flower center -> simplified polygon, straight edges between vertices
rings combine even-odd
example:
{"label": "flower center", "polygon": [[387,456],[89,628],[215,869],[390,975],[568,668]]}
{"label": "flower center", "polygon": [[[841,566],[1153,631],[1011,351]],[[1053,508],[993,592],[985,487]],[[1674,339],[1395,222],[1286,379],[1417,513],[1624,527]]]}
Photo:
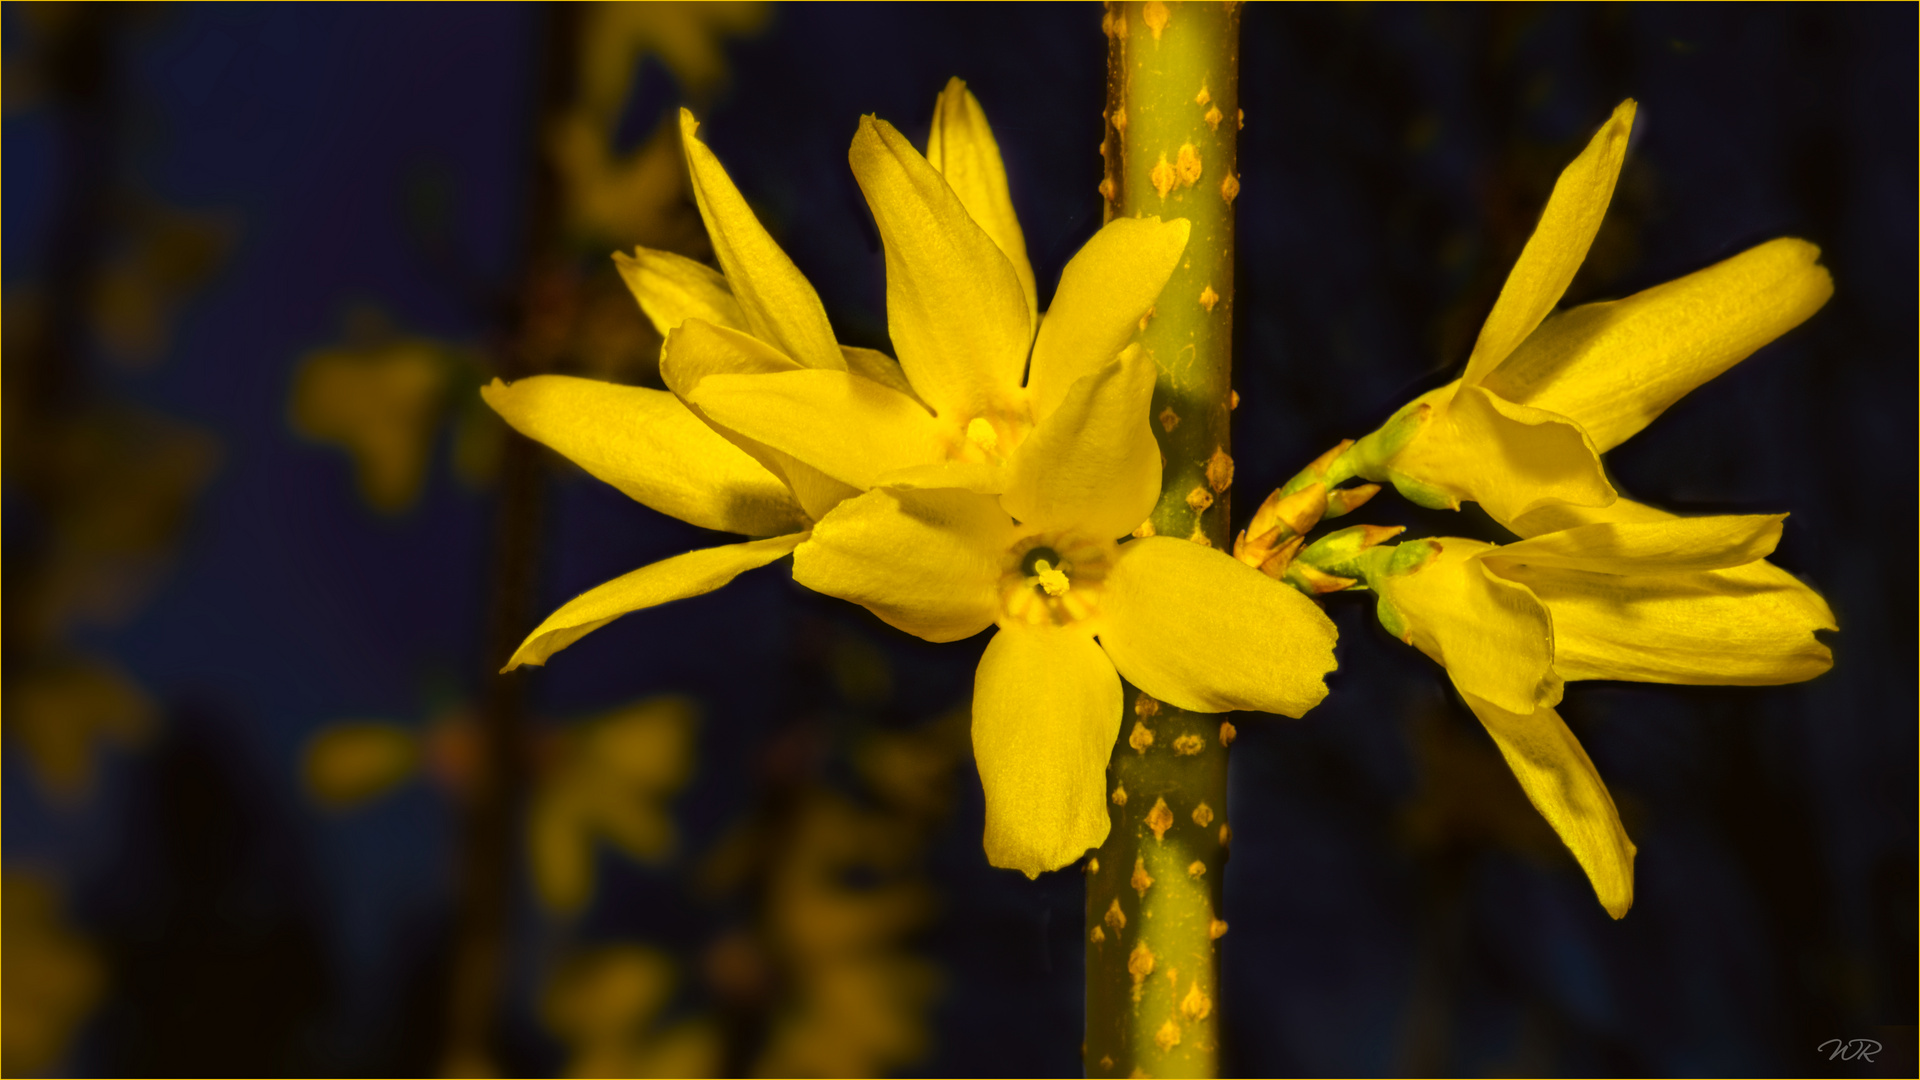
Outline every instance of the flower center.
{"label": "flower center", "polygon": [[999,588],[1001,604],[1000,625],[1067,626],[1098,616],[1105,578],[1118,551],[1113,542],[1066,532],[1050,532],[1027,535],[1007,550]]}
{"label": "flower center", "polygon": [[949,428],[945,440],[945,458],[954,461],[991,464],[1001,464],[1025,438],[1033,426],[1024,407],[995,407],[982,414],[970,418],[956,428]]}

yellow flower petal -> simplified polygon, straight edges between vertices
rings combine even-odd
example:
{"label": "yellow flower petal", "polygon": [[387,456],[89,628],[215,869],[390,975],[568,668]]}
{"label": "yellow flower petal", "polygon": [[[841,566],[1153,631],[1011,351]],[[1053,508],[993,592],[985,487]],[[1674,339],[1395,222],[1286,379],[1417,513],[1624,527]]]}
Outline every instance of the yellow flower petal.
{"label": "yellow flower petal", "polygon": [[1543,707],[1520,716],[1461,689],[1462,696],[1492,737],[1531,801],[1569,848],[1588,877],[1600,902],[1614,919],[1623,918],[1633,903],[1633,863],[1637,851],[1624,829],[1612,799],[1587,754],[1554,709]]}
{"label": "yellow flower petal", "polygon": [[1486,557],[1499,573],[1507,574],[1510,567],[1533,568],[1556,567],[1619,575],[1664,574],[1721,569],[1743,565],[1765,557],[1775,549],[1786,514],[1778,515],[1726,515],[1686,518],[1677,517],[1645,523],[1592,523],[1503,546]]}
{"label": "yellow flower petal", "polygon": [[712,375],[735,374],[772,374],[807,370],[763,340],[741,331],[713,324],[697,318],[689,318],[668,332],[664,343],[661,361],[661,375],[668,388],[683,399],[689,398],[702,379]]}
{"label": "yellow flower petal", "polygon": [[1605,214],[1623,162],[1636,105],[1632,99],[1622,102],[1581,154],[1561,174],[1541,218],[1507,280],[1475,344],[1462,382],[1469,387],[1478,384],[1528,337],[1557,304],[1585,258]]}
{"label": "yellow flower petal", "polygon": [[1010,546],[1016,531],[993,497],[958,491],[895,491],[881,488],[845,502],[819,521],[810,540],[795,552],[794,579],[812,590],[860,604],[889,624],[931,641],[954,641],[974,635],[994,622],[999,604],[995,590],[1001,570],[996,558]]}
{"label": "yellow flower petal", "polygon": [[922,404],[897,361],[881,351],[852,346],[842,345],[841,349],[848,371],[891,388]]}
{"label": "yellow flower petal", "polygon": [[813,287],[762,226],[711,151],[696,137],[697,123],[688,109],[680,112],[681,133],[697,203],[720,263],[750,331],[805,367],[843,371],[844,362],[823,307]]}
{"label": "yellow flower petal", "polygon": [[1102,598],[1100,641],[1122,676],[1156,698],[1190,711],[1215,712],[1243,709],[1300,717],[1326,696],[1324,676],[1336,667],[1332,651],[1336,636],[1334,626],[1317,605],[1298,592],[1219,551],[1168,537],[1151,537],[1122,545]]}
{"label": "yellow flower petal", "polygon": [[591,474],[647,506],[700,527],[757,536],[777,535],[805,528],[808,519],[781,479],[715,432],[668,392],[547,374],[508,384],[498,380],[481,390],[486,402],[518,431],[556,450]]}
{"label": "yellow flower petal", "polygon": [[653,326],[663,338],[688,318],[698,318],[715,325],[742,331],[747,329],[746,317],[722,273],[677,253],[637,247],[632,257],[617,252],[612,256],[618,271]]}
{"label": "yellow flower petal", "polygon": [[[1450,402],[1390,463],[1393,470],[1445,491],[1456,499],[1478,501],[1496,520],[1507,521],[1543,504],[1558,502],[1603,506],[1616,497],[1590,441],[1575,422],[1547,411],[1507,402],[1479,387],[1456,385]],[[1444,402],[1444,391],[1434,396]]]}
{"label": "yellow flower petal", "polygon": [[713,375],[702,379],[687,401],[717,423],[788,454],[845,483],[863,489],[872,487],[879,476],[892,471],[941,459],[945,428],[918,403],[894,390],[851,373],[810,370],[767,375]]}
{"label": "yellow flower petal", "polygon": [[723,587],[744,571],[768,564],[791,552],[808,534],[797,533],[744,543],[697,550],[657,562],[589,590],[556,610],[529,635],[505,666],[502,673],[523,665],[543,665],[547,659],[592,631],[627,613],[703,594]]}
{"label": "yellow flower petal", "polygon": [[973,219],[947,182],[892,126],[869,116],[863,117],[850,151],[850,163],[874,216],[885,250],[889,328],[893,345],[913,387],[943,418],[962,422],[986,413],[1019,387],[1027,358],[1031,324],[1019,277],[996,243]]}
{"label": "yellow flower petal", "polygon": [[[662,350],[661,374],[668,387],[685,403],[703,378],[715,374],[765,374],[806,370],[758,338],[690,318],[669,334]],[[786,453],[750,438],[730,428],[714,424],[719,434],[786,482],[811,520],[817,520],[841,501],[857,493],[857,489],[831,477]],[[711,423],[697,406],[688,405],[694,414]]]}
{"label": "yellow flower petal", "polygon": [[991,865],[1019,870],[1031,877],[1069,864],[1107,838],[1106,767],[1121,724],[1122,690],[1112,663],[1089,635],[1072,631],[1020,627],[1001,630],[990,640],[978,668],[974,687],[972,740],[986,801],[984,848]]}
{"label": "yellow flower petal", "polygon": [[873,486],[920,490],[949,488],[996,495],[1005,491],[1008,483],[1007,471],[1003,466],[981,463],[945,461],[897,469],[880,475]]}
{"label": "yellow flower petal", "polygon": [[1770,685],[1808,680],[1832,666],[1831,650],[1814,637],[1813,630],[1836,628],[1825,602],[1790,575],[1768,562],[1758,561],[1732,569],[1690,573],[1626,576],[1553,568],[1529,568],[1511,572],[1553,610],[1557,669],[1566,680],[1603,679],[1698,684]]}
{"label": "yellow flower petal", "polygon": [[1138,330],[1139,319],[1155,302],[1185,249],[1191,227],[1185,218],[1163,223],[1156,218],[1123,218],[1107,223],[1068,263],[1036,339],[1028,381],[1034,418],[1043,421],[1059,404],[1075,381],[1109,363]]}
{"label": "yellow flower petal", "polygon": [[1022,231],[1013,208],[1000,152],[983,110],[963,81],[952,77],[937,100],[928,141],[927,162],[945,178],[973,220],[990,236],[1014,269],[1023,290],[1031,320],[1038,321],[1036,286]]}
{"label": "yellow flower petal", "polygon": [[1718,375],[1814,314],[1833,293],[1831,275],[1818,262],[1819,248],[1796,238],[1779,238],[1700,271],[1613,302],[1589,304],[1560,313],[1545,321],[1482,385],[1508,399],[1565,415],[1581,423],[1602,453],[1631,437],[1691,390]]}
{"label": "yellow flower petal", "polygon": [[[1559,574],[1534,586],[1555,606],[1559,670],[1566,679],[1604,678],[1662,682],[1767,685],[1801,681],[1825,672],[1833,665],[1830,649],[1815,638],[1814,631],[1839,629],[1830,608],[1819,594],[1779,567],[1763,560],[1732,568],[1628,580]],[[1526,536],[1604,522],[1656,524],[1677,520],[1673,513],[1622,498],[1607,508],[1549,507],[1525,515],[1512,526]]]}
{"label": "yellow flower petal", "polygon": [[1161,479],[1160,454],[1148,418],[1157,368],[1135,345],[1120,357],[1075,382],[1059,407],[1017,448],[1007,466],[1008,482],[1001,504],[1022,524],[1037,529],[1071,528],[1106,540],[1127,534],[1147,518],[1158,498]]}
{"label": "yellow flower petal", "polygon": [[1515,713],[1525,714],[1559,702],[1562,682],[1555,672],[1555,623],[1546,606],[1524,586],[1495,575],[1484,562],[1484,556],[1499,549],[1476,541],[1450,537],[1439,540],[1441,553],[1417,572],[1381,578],[1382,597],[1404,618],[1413,645],[1446,668],[1456,684]]}

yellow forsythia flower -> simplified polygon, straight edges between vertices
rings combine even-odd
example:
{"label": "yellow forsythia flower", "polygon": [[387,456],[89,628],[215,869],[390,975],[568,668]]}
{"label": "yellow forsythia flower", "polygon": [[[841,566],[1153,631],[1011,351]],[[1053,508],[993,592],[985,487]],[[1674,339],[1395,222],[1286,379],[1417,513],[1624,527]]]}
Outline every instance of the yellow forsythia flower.
{"label": "yellow forsythia flower", "polygon": [[1392,483],[1415,502],[1449,508],[1471,499],[1524,539],[1503,547],[1454,537],[1403,546],[1390,563],[1355,564],[1379,594],[1382,623],[1440,663],[1496,743],[1531,800],[1575,854],[1607,910],[1618,919],[1632,904],[1634,847],[1593,764],[1556,712],[1565,680],[1600,679],[1700,684],[1778,684],[1808,679],[1832,667],[1831,651],[1813,633],[1836,628],[1830,608],[1814,591],[1765,560],[1779,539],[1781,516],[1683,518],[1616,496],[1598,456],[1635,434],[1684,395],[1814,314],[1834,289],[1813,244],[1779,238],[1683,278],[1619,300],[1550,313],[1583,260],[1599,226],[1623,161],[1635,107],[1629,99],[1565,171],[1483,329],[1462,378],[1411,403],[1354,451],[1355,472]]}
{"label": "yellow forsythia flower", "polygon": [[959,640],[998,624],[977,671],[973,704],[973,744],[986,796],[985,848],[990,862],[1034,875],[1067,864],[1106,838],[1105,765],[1121,724],[1121,675],[1161,701],[1195,711],[1260,710],[1298,717],[1325,697],[1324,674],[1333,669],[1334,626],[1309,599],[1219,551],[1165,536],[1116,544],[1152,508],[1161,471],[1145,408],[1152,389],[1151,364],[1132,351],[1093,378],[1083,379],[1010,464],[1013,481],[1001,496],[958,490],[877,489],[837,507],[795,552],[795,579],[813,589],[860,603],[891,624],[933,641]]}
{"label": "yellow forsythia flower", "polygon": [[[1149,515],[1160,491],[1160,456],[1148,422],[1155,367],[1127,341],[1185,249],[1187,223],[1122,219],[1108,224],[1067,266],[1050,311],[1037,327],[1032,277],[993,138],[974,98],[955,80],[940,97],[928,158],[882,121],[864,117],[849,156],[886,246],[890,332],[901,362],[836,346],[810,287],[776,251],[684,120],[696,191],[708,219],[731,292],[729,305],[710,279],[699,294],[715,318],[688,318],[668,336],[661,373],[697,412],[752,444],[814,467],[853,495],[827,509],[795,554],[795,580],[819,591],[861,603],[893,625],[932,641],[960,640],[998,623],[975,681],[974,746],[988,800],[985,845],[990,862],[1034,874],[1067,864],[1107,836],[1103,770],[1120,724],[1120,674],[1174,706],[1209,712],[1248,708],[1299,716],[1323,698],[1335,631],[1312,602],[1219,552],[1164,537],[1117,545]],[[667,290],[636,282],[644,306]]]}
{"label": "yellow forsythia flower", "polygon": [[1529,796],[1575,854],[1606,908],[1617,918],[1631,906],[1633,846],[1592,763],[1555,711],[1564,680],[1601,679],[1700,684],[1774,684],[1805,680],[1831,667],[1831,653],[1812,633],[1835,625],[1824,600],[1764,559],[1779,539],[1783,515],[1682,518],[1622,500],[1607,512],[1634,520],[1590,521],[1501,546],[1453,537],[1430,541],[1433,556],[1413,570],[1370,578],[1381,599],[1382,621],[1445,667],[1454,685],[1495,740]]}
{"label": "yellow forsythia flower", "polygon": [[540,663],[592,630],[628,612],[710,591],[793,550],[820,516],[877,482],[1001,491],[1006,458],[1077,380],[1109,363],[1157,295],[1185,246],[1187,223],[1132,220],[1111,222],[1069,262],[1044,323],[996,143],[976,100],[957,79],[939,97],[928,158],[917,153],[889,124],[866,117],[852,149],[853,166],[886,240],[890,329],[903,360],[837,343],[817,293],[756,218],[684,111],[681,130],[693,187],[722,272],[680,256],[643,248],[615,260],[645,312],[664,337],[662,373],[672,393],[557,375],[492,384],[482,394],[511,425],[648,506],[703,527],[770,539],[696,551],[653,564],[589,591],[565,605],[534,630],[506,667]]}
{"label": "yellow forsythia flower", "polygon": [[1808,318],[1830,298],[1833,285],[1815,246],[1794,238],[1775,239],[1695,273],[1619,300],[1552,313],[1599,229],[1624,159],[1636,103],[1625,101],[1560,177],[1541,217],[1479,335],[1462,378],[1411,402],[1395,419],[1425,409],[1425,422],[1402,449],[1370,459],[1362,443],[1358,472],[1369,479],[1390,480],[1408,497],[1429,506],[1457,507],[1461,500],[1479,501],[1491,516],[1509,526],[1529,511],[1556,505],[1606,507],[1617,498],[1599,463],[1599,456],[1639,431],[1684,395]]}

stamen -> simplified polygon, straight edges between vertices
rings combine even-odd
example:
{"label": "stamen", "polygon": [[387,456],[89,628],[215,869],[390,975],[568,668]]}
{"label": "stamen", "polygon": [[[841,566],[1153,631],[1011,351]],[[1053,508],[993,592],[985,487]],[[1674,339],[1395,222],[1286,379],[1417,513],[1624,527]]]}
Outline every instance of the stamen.
{"label": "stamen", "polygon": [[1054,568],[1048,561],[1042,559],[1035,562],[1034,566],[1037,583],[1049,596],[1058,597],[1069,592],[1071,585],[1070,580],[1066,574]]}
{"label": "stamen", "polygon": [[998,436],[994,429],[984,418],[977,417],[968,422],[966,429],[966,438],[990,453],[996,449]]}

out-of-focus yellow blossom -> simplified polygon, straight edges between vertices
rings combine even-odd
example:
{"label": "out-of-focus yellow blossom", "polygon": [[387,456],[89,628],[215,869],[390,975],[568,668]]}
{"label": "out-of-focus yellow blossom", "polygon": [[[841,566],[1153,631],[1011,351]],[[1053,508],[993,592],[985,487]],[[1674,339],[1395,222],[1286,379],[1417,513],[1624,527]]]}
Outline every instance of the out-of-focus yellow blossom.
{"label": "out-of-focus yellow blossom", "polygon": [[211,275],[230,247],[236,231],[232,222],[219,215],[198,214],[151,202],[135,201],[128,211],[128,233],[100,271],[91,297],[95,329],[114,357],[132,366],[149,366],[165,351],[170,323],[175,310]]}
{"label": "out-of-focus yellow blossom", "polygon": [[1796,238],[1775,239],[1702,270],[1620,300],[1552,312],[1584,259],[1606,211],[1627,149],[1636,103],[1624,101],[1561,178],[1479,335],[1462,378],[1410,402],[1380,433],[1356,446],[1352,468],[1367,479],[1391,481],[1408,497],[1427,506],[1452,507],[1471,499],[1504,524],[1547,505],[1606,507],[1616,498],[1598,456],[1633,435],[1683,396],[1814,314],[1832,294],[1831,276],[1818,263],[1819,249]]}
{"label": "out-of-focus yellow blossom", "polygon": [[422,338],[390,338],[309,353],[296,370],[290,401],[290,423],[296,432],[311,440],[338,445],[353,458],[360,495],[375,509],[392,514],[413,504],[422,486],[455,361],[442,344]]}
{"label": "out-of-focus yellow blossom", "polygon": [[367,721],[341,723],[324,728],[309,740],[302,759],[302,777],[306,790],[320,805],[337,810],[356,806],[385,794],[414,774],[421,762],[421,744],[414,732],[399,725]]}
{"label": "out-of-focus yellow blossom", "polygon": [[928,158],[883,122],[864,118],[850,157],[886,241],[890,324],[901,362],[873,350],[838,345],[816,292],[751,211],[684,111],[681,131],[693,188],[722,272],[675,254],[642,248],[616,260],[645,313],[666,339],[661,372],[672,393],[553,375],[486,387],[485,398],[510,424],[649,506],[703,527],[770,539],[697,551],[647,567],[576,597],[537,628],[507,665],[535,664],[624,613],[717,589],[741,572],[788,554],[827,511],[877,483],[1001,492],[1009,482],[1006,464],[1037,421],[1057,410],[1073,382],[1111,362],[1171,272],[1187,238],[1185,222],[1110,222],[1068,265],[1045,321],[1039,319],[1032,275],[996,145],[977,100],[955,79],[939,97]]}
{"label": "out-of-focus yellow blossom", "polygon": [[561,735],[533,793],[529,813],[530,860],[538,894],[547,905],[567,914],[581,909],[592,893],[594,841],[602,838],[638,860],[657,863],[671,854],[677,837],[667,802],[685,783],[691,771],[693,734],[699,712],[691,700],[656,696],[586,722]]}
{"label": "out-of-focus yellow blossom", "polygon": [[[924,925],[934,910],[934,896],[921,877],[902,873],[922,857],[924,824],[910,816],[867,813],[838,795],[816,791],[797,807],[778,862],[767,884],[767,933],[790,987],[754,1073],[765,1076],[877,1076],[920,1059],[931,1040],[926,1013],[939,984],[933,965],[902,947],[906,937]],[[862,887],[848,885],[854,873],[873,879]],[[950,755],[929,755],[951,767]]]}
{"label": "out-of-focus yellow blossom", "polygon": [[54,1068],[66,1052],[80,1024],[97,1004],[106,983],[105,969],[94,947],[64,924],[55,891],[41,879],[9,871],[0,885],[0,909],[3,913],[4,961],[0,963],[0,1066],[9,1075],[38,1074]]}
{"label": "out-of-focus yellow blossom", "polygon": [[1403,544],[1391,559],[1360,560],[1348,567],[1378,592],[1381,622],[1445,667],[1454,685],[1491,734],[1528,795],[1573,851],[1609,912],[1620,918],[1631,904],[1633,848],[1593,764],[1555,711],[1565,680],[1608,679],[1673,683],[1765,685],[1802,681],[1830,668],[1831,653],[1813,631],[1836,628],[1828,607],[1809,589],[1764,560],[1778,542],[1784,515],[1681,518],[1622,500],[1616,507],[1633,507],[1634,520],[1609,507],[1613,520],[1575,523],[1503,546],[1452,537]]}
{"label": "out-of-focus yellow blossom", "polygon": [[718,1075],[722,1065],[720,1034],[710,1021],[688,1020],[665,1027],[655,1021],[668,1003],[675,984],[674,966],[668,958],[642,945],[602,946],[570,958],[557,969],[544,995],[541,1013],[549,1028],[569,1047],[567,1075],[587,1077],[682,1077]]}
{"label": "out-of-focus yellow blossom", "polygon": [[707,101],[727,73],[721,43],[728,37],[752,31],[765,22],[767,5],[756,3],[598,3],[579,5],[577,92],[573,105],[553,121],[548,137],[549,152],[564,191],[563,201],[571,229],[583,240],[609,238],[675,248],[698,242],[698,228],[685,212],[686,179],[674,124],[662,122],[635,148],[624,153],[614,144],[630,102],[632,86],[648,56],[657,58],[672,76],[682,100]]}
{"label": "out-of-focus yellow blossom", "polygon": [[111,743],[132,747],[145,739],[156,724],[158,711],[143,689],[118,668],[100,659],[65,657],[7,673],[5,728],[21,745],[49,793],[64,799],[77,799],[90,793],[95,772],[96,744]]}
{"label": "out-of-focus yellow blossom", "polygon": [[[597,842],[604,840],[636,860],[655,864],[673,855],[676,833],[669,803],[692,773],[698,705],[684,697],[660,696],[636,701],[590,718],[545,731],[524,746],[534,765],[527,824],[528,862],[538,898],[551,909],[568,915],[580,911],[592,896]],[[381,796],[419,775],[459,802],[472,798],[483,765],[477,716],[462,706],[441,713],[422,730],[378,721],[347,721],[324,727],[310,739],[301,760],[302,778],[310,798],[328,810],[348,810]]]}

